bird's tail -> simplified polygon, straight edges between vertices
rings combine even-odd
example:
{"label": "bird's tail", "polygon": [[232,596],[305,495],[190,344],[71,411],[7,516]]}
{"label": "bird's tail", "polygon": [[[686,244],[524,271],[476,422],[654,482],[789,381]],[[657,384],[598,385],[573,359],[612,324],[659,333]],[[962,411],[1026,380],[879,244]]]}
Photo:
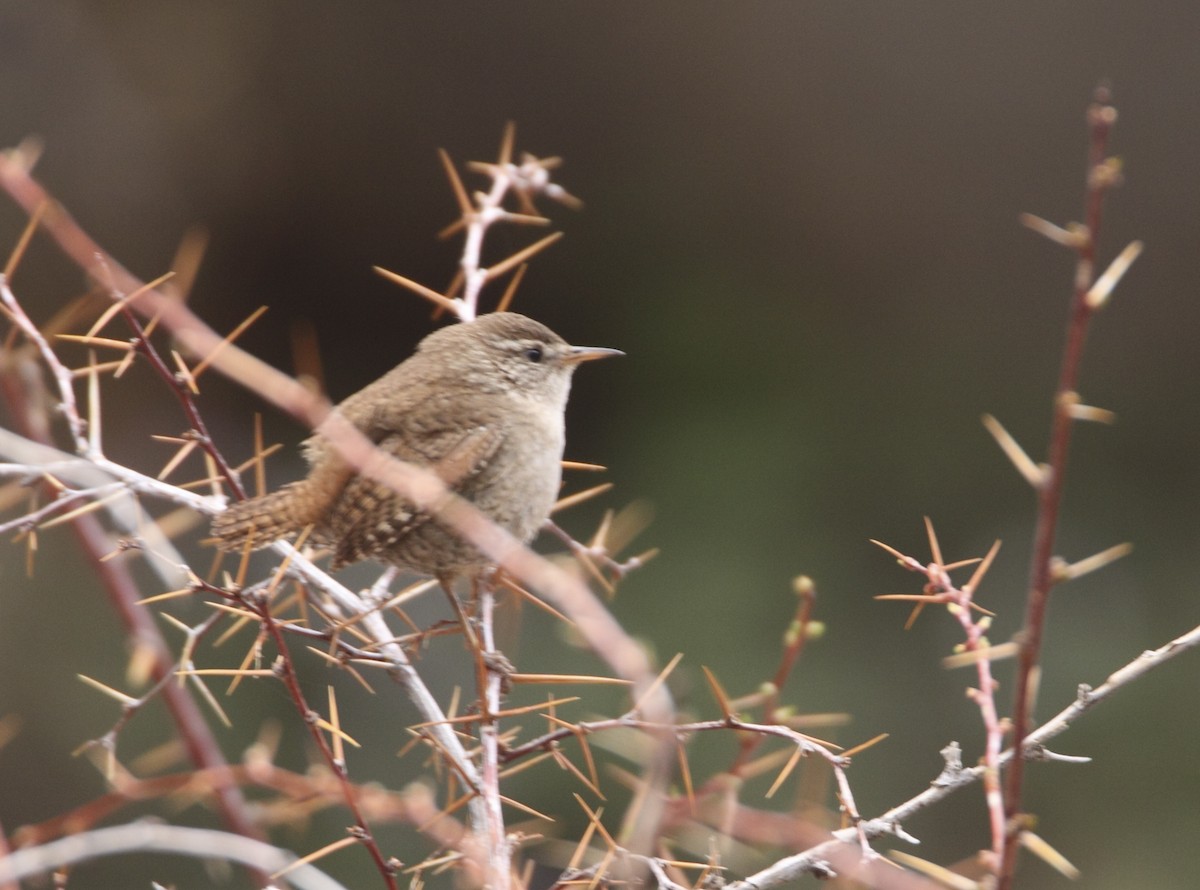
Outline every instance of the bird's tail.
{"label": "bird's tail", "polygon": [[296,494],[289,485],[278,491],[232,504],[223,512],[214,517],[211,529],[218,547],[223,550],[243,550],[249,542],[250,549],[259,549],[286,535],[297,532],[308,524],[306,518],[298,515]]}

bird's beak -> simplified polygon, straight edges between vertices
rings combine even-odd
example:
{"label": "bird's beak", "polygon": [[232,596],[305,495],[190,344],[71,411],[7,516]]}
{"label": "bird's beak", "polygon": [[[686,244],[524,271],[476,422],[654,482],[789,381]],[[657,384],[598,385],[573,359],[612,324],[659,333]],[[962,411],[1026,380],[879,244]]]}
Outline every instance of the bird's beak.
{"label": "bird's beak", "polygon": [[567,354],[561,359],[568,364],[575,364],[615,356],[622,356],[626,353],[616,349],[600,347],[583,347],[573,346]]}

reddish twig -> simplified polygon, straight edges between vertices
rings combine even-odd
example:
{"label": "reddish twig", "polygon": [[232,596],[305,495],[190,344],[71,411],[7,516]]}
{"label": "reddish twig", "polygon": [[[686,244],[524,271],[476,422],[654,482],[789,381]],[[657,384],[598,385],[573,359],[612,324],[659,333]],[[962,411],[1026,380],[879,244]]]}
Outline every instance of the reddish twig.
{"label": "reddish twig", "polygon": [[[120,560],[105,560],[111,548],[110,538],[94,515],[82,515],[70,523],[95,576],[101,580],[130,638],[150,651],[153,657],[152,677],[160,681],[169,676],[174,667],[174,660],[157,624],[147,610],[140,605],[141,594],[126,565]],[[167,682],[162,688],[162,696],[190,758],[199,769],[225,769],[227,764],[219,745],[195,702],[184,688]],[[23,426],[23,434],[43,444],[50,444],[49,426],[30,407],[29,394],[12,373],[2,373],[0,377],[0,386],[13,414]],[[219,812],[231,830],[250,838],[263,839],[263,834],[248,813],[244,798],[236,785],[218,781],[215,790]],[[260,886],[267,883],[265,875],[258,875]]]}
{"label": "reddish twig", "polygon": [[771,685],[771,691],[764,705],[764,714],[766,722],[776,722],[776,713],[779,707],[781,692],[812,634],[813,622],[813,613],[816,601],[816,589],[812,579],[803,575],[795,578],[793,582],[793,591],[799,601],[796,614],[785,635],[785,647]]}
{"label": "reddish twig", "polygon": [[[986,636],[993,617],[975,602],[974,597],[1001,545],[998,540],[982,560],[970,560],[949,565],[945,563],[932,523],[925,519],[933,561],[926,565],[878,541],[874,542],[895,557],[902,567],[922,575],[928,580],[920,595],[882,595],[876,599],[915,601],[914,617],[927,604],[943,604],[962,627],[965,639],[960,651],[967,654],[965,662],[974,664],[978,679],[977,687],[969,690],[969,696],[980,710],[985,732],[984,770],[982,777],[991,830],[992,863],[998,863],[1005,843],[1005,816],[1000,784],[1000,759],[1007,726],[999,717],[995,699],[998,684],[992,675],[991,662],[996,650],[991,647]],[[952,581],[950,570],[978,562],[970,581],[960,587]]]}
{"label": "reddish twig", "polygon": [[322,757],[342,788],[344,802],[355,821],[351,833],[366,849],[389,890],[399,890],[395,877],[394,863],[385,858],[366,820],[358,801],[355,789],[349,780],[346,764],[338,759],[318,724],[318,715],[307,703],[291,656],[279,625],[272,617],[267,603],[262,601],[257,605],[263,627],[267,630],[276,648],[278,658],[275,672],[281,679],[295,707],[305,723]]}
{"label": "reddish twig", "polygon": [[[793,591],[798,599],[798,603],[795,614],[784,636],[784,647],[776,670],[762,704],[763,723],[771,724],[778,722],[782,690],[809,640],[812,624],[812,615],[816,599],[815,584],[806,576],[799,576],[793,580]],[[736,757],[728,772],[738,776],[746,764],[765,739],[764,735],[756,734],[743,737]]]}
{"label": "reddish twig", "polygon": [[[647,654],[578,579],[530,551],[469,503],[451,493],[434,473],[382,455],[370,441],[335,412],[327,402],[294,380],[234,346],[229,346],[183,304],[149,288],[135,305],[136,312],[156,316],[193,356],[212,358],[211,364],[323,435],[351,467],[400,493],[420,509],[437,516],[519,580],[550,597],[580,628],[591,647],[611,664],[618,675],[634,682],[639,692],[646,692],[643,709],[665,724],[673,718],[673,704],[667,690],[656,684]],[[44,206],[40,224],[71,259],[91,273],[101,266],[122,292],[133,292],[144,285],[108,255],[43,189],[19,160],[0,155],[0,186],[29,212]],[[292,567],[309,582],[359,611],[363,603],[280,541],[272,548],[292,558]],[[396,646],[393,665],[426,714],[440,710]],[[661,814],[660,800],[651,795],[642,810],[632,849],[650,848]],[[675,750],[665,742],[647,760],[646,771],[657,788],[665,782]],[[431,727],[431,732],[445,732],[445,749],[461,773],[469,776],[474,772],[454,734],[445,725]],[[393,636],[376,614],[363,619],[375,639],[390,641]],[[206,501],[199,508],[209,513],[213,506]]]}
{"label": "reddish twig", "polygon": [[[1070,442],[1075,420],[1072,412],[1089,322],[1099,307],[1089,296],[1095,280],[1096,247],[1099,237],[1104,197],[1117,180],[1117,166],[1106,157],[1107,144],[1117,113],[1109,103],[1108,89],[1099,88],[1087,113],[1090,133],[1084,227],[1075,240],[1077,259],[1073,295],[1060,375],[1054,401],[1054,409],[1046,466],[1040,477],[1030,582],[1024,624],[1017,639],[1020,647],[1014,693],[1013,746],[1020,750],[1029,731],[1034,702],[1034,676],[1039,662],[1050,590],[1057,580],[1054,574],[1056,533],[1064,489]],[[1010,764],[1005,791],[1005,815],[1008,832],[999,874],[999,890],[1011,889],[1022,823],[1021,808],[1024,773],[1024,761],[1019,757]]]}
{"label": "reddish twig", "polygon": [[[147,358],[156,374],[165,382],[181,406],[193,435],[193,439],[208,455],[214,462],[221,476],[238,499],[243,499],[246,495],[239,478],[215,444],[201,415],[192,393],[177,372],[171,370],[147,335],[146,330],[127,305],[122,308],[122,315],[134,332],[135,349]],[[119,300],[123,296],[115,286],[112,292],[113,300]]]}

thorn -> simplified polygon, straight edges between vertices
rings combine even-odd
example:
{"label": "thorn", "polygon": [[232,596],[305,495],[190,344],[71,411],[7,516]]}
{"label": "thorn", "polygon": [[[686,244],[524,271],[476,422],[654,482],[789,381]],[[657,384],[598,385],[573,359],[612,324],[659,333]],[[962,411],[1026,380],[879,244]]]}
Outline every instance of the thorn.
{"label": "thorn", "polygon": [[704,673],[709,685],[710,689],[722,712],[723,716],[727,719],[732,719],[734,715],[731,709],[728,696],[718,680],[711,670],[706,666],[701,665],[701,668]]}
{"label": "thorn", "polygon": [[765,796],[768,799],[772,798],[778,789],[792,772],[803,754],[803,747],[797,746],[787,762],[767,792]]}
{"label": "thorn", "polygon": [[1034,462],[994,416],[986,414],[981,418],[985,427],[1017,470],[1035,490],[1040,490],[1045,483],[1047,476],[1047,470]]}
{"label": "thorn", "polygon": [[963,586],[964,590],[969,592],[973,596],[990,567],[1001,546],[1001,540],[996,540],[983,560],[978,566],[967,584]]}
{"label": "thorn", "polygon": [[88,398],[88,428],[87,433],[89,446],[95,455],[102,455],[101,412],[99,376],[94,349],[89,351]]}
{"label": "thorn", "polygon": [[1083,227],[1073,223],[1065,228],[1059,226],[1033,214],[1027,213],[1019,214],[1019,220],[1022,225],[1056,243],[1075,250],[1085,246],[1087,239],[1086,231]]}
{"label": "thorn", "polygon": [[222,351],[235,340],[267,311],[268,307],[264,305],[258,308],[227,335],[196,365],[191,374],[192,378],[199,378]]}
{"label": "thorn", "polygon": [[1143,250],[1143,241],[1133,241],[1115,258],[1105,271],[1094,283],[1088,291],[1085,298],[1087,305],[1094,311],[1099,310],[1108,301],[1110,294]]}
{"label": "thorn", "polygon": [[254,419],[254,460],[256,493],[259,497],[265,495],[267,490],[265,474],[265,459],[268,453],[263,446],[263,424],[261,412],[255,412]]}
{"label": "thorn", "polygon": [[193,440],[189,440],[184,442],[174,455],[163,468],[156,477],[159,480],[164,480],[184,461],[199,444]]}
{"label": "thorn", "polygon": [[1066,412],[1071,418],[1076,420],[1102,423],[1112,425],[1116,420],[1116,413],[1109,410],[1077,403],[1066,406]]}
{"label": "thorn", "polygon": [[1050,750],[1041,745],[1024,748],[1024,759],[1050,762],[1059,762],[1077,764],[1087,764],[1093,762],[1093,757],[1087,756],[1061,754]]}
{"label": "thorn", "polygon": [[197,275],[209,242],[209,232],[199,226],[189,228],[184,232],[170,266],[176,276],[173,280],[171,289],[182,300],[186,301]]}
{"label": "thorn", "polygon": [[508,311],[518,288],[523,279],[528,267],[528,263],[522,263],[517,269],[496,308],[495,312],[503,312]]}
{"label": "thorn", "polygon": [[469,216],[474,210],[460,177],[449,154],[443,149],[439,148],[438,152],[461,212],[463,219]]}
{"label": "thorn", "polygon": [[1081,875],[1080,870],[1043,839],[1030,831],[1021,831],[1019,838],[1021,845],[1027,849],[1063,875],[1071,879],[1078,879]]}
{"label": "thorn", "polygon": [[172,349],[170,353],[177,368],[178,377],[187,387],[189,392],[195,395],[199,395],[200,391],[194,374],[188,367],[182,356],[176,350]]}
{"label": "thorn", "polygon": [[458,303],[431,289],[412,280],[378,266],[372,267],[376,273],[389,280],[406,288],[430,301],[440,308],[459,316],[459,307]]}
{"label": "thorn", "polygon": [[4,152],[7,161],[17,168],[22,173],[27,175],[31,174],[39,159],[43,150],[43,141],[37,136],[26,136],[14,149],[10,149]]}
{"label": "thorn", "polygon": [[923,602],[918,602],[909,615],[904,625],[904,630],[909,631],[914,626],[916,621],[924,609],[926,604]]}
{"label": "thorn", "polygon": [[563,237],[563,232],[555,232],[514,254],[496,265],[485,270],[485,280],[490,281],[503,274],[511,268],[524,262],[532,256],[548,247]]}
{"label": "thorn", "polygon": [[509,164],[511,162],[514,143],[515,141],[515,122],[509,120],[505,126],[498,160],[498,164],[502,166]]}
{"label": "thorn", "polygon": [[33,236],[48,205],[48,201],[42,200],[30,215],[28,222],[10,256],[3,271],[3,278],[6,282],[11,283],[12,278]]}
{"label": "thorn", "polygon": [[942,658],[942,667],[948,669],[954,669],[977,664],[983,661],[993,662],[1014,657],[1018,654],[1020,648],[1018,644],[1013,642],[1007,642],[998,645],[973,649]]}
{"label": "thorn", "polygon": [[504,221],[516,224],[539,226],[546,226],[550,225],[552,221],[548,218],[544,216],[527,214],[512,212],[504,212],[501,218]]}
{"label": "thorn", "polygon": [[580,199],[567,191],[556,183],[551,182],[546,185],[543,191],[547,197],[560,203],[572,210],[581,210],[585,203]]}
{"label": "thorn", "polygon": [[436,237],[440,240],[446,240],[466,227],[469,220],[465,217],[460,217],[437,232]]}
{"label": "thorn", "polygon": [[[119,491],[95,500],[89,501],[83,505],[58,515],[39,524],[38,528],[44,531],[69,522],[89,513],[105,508],[110,504],[119,499],[128,492]],[[36,542],[32,545],[36,550]]]}
{"label": "thorn", "polygon": [[677,653],[640,696],[631,709],[631,713],[637,713],[641,711],[645,704],[657,691],[683,659],[683,653]]}
{"label": "thorn", "polygon": [[320,849],[293,861],[283,868],[273,873],[269,877],[273,882],[300,867],[309,864],[337,851],[360,842],[359,837],[349,836],[331,843]]}
{"label": "thorn", "polygon": [[1084,575],[1102,568],[1130,554],[1133,549],[1132,543],[1126,542],[1114,546],[1091,556],[1068,565],[1061,565],[1055,573],[1057,581],[1067,581],[1076,579]]}
{"label": "thorn", "polygon": [[614,515],[614,511],[610,508],[605,511],[599,524],[596,530],[592,536],[587,546],[588,550],[608,552],[605,550],[611,529]]}
{"label": "thorn", "polygon": [[542,674],[514,673],[507,678],[514,684],[525,683],[541,684],[546,683],[557,684],[561,683],[589,685],[594,684],[619,685],[631,686],[633,681],[620,678],[613,678],[600,675],[543,674]]}
{"label": "thorn", "polygon": [[136,347],[128,341],[82,335],[62,334],[57,334],[56,339],[69,341],[91,346],[99,346],[116,349],[127,352],[133,351]]}
{"label": "thorn", "polygon": [[[125,364],[127,359],[99,363],[91,367],[72,369],[70,373],[73,379],[88,376],[94,373],[104,373],[110,371],[117,372]],[[134,354],[129,353],[127,358]],[[114,372],[114,377],[117,376]]]}
{"label": "thorn", "polygon": [[560,498],[553,506],[551,512],[552,514],[575,506],[608,491],[613,487],[613,483],[604,483],[577,493]]}
{"label": "thorn", "polygon": [[138,704],[139,700],[98,681],[84,674],[77,674],[77,677],[86,684],[116,700],[126,707],[130,707]]}
{"label": "thorn", "polygon": [[584,810],[590,821],[595,826],[605,840],[610,851],[616,849],[618,845],[604,826],[600,820],[603,810],[592,810],[578,793],[571,792],[579,804]]}
{"label": "thorn", "polygon": [[321,357],[318,331],[309,317],[298,317],[293,320],[289,327],[289,336],[295,377],[308,388],[320,395],[326,391],[324,370]]}
{"label": "thorn", "polygon": [[562,460],[561,465],[564,470],[579,470],[593,472],[602,472],[607,470],[607,467],[598,464],[568,460]]}
{"label": "thorn", "polygon": [[330,684],[327,688],[329,708],[329,722],[332,728],[331,739],[333,747],[333,756],[335,761],[344,767],[345,763],[343,738],[340,726],[340,720],[334,687]]}
{"label": "thorn", "polygon": [[138,288],[129,294],[114,302],[105,310],[88,331],[86,337],[94,337],[116,314],[142,296],[157,288],[171,279],[176,273],[169,272]]}
{"label": "thorn", "polygon": [[943,558],[938,540],[931,519],[925,515],[924,520],[931,553],[934,563],[939,566],[944,565]]}
{"label": "thorn", "polygon": [[868,539],[870,543],[874,544],[882,549],[894,557],[904,565],[907,566],[909,562],[909,558],[899,551],[877,539]]}
{"label": "thorn", "polygon": [[927,860],[899,850],[889,850],[887,855],[912,870],[924,875],[950,890],[979,890],[980,884],[969,878]]}
{"label": "thorn", "polygon": [[869,740],[840,753],[841,758],[850,758],[859,753],[885,740],[889,737],[890,733],[882,733]]}
{"label": "thorn", "polygon": [[675,741],[676,755],[680,771],[680,776],[684,786],[685,796],[688,801],[690,811],[695,814],[697,809],[696,805],[695,790],[690,765],[685,746],[682,740],[677,737]]}

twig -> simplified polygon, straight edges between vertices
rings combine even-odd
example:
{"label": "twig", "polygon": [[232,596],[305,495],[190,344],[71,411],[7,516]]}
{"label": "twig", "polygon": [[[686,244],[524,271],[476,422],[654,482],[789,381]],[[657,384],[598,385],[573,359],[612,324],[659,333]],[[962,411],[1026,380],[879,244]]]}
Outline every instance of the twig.
{"label": "twig", "polygon": [[479,692],[482,708],[482,722],[479,729],[482,789],[487,814],[486,831],[486,845],[487,885],[493,890],[507,890],[511,886],[512,848],[506,836],[500,791],[500,752],[498,714],[502,706],[502,689],[506,682],[501,664],[502,657],[495,647],[494,626],[495,593],[491,580],[485,578],[479,585],[478,595],[481,656],[485,666],[484,687]]}
{"label": "twig", "polygon": [[[515,128],[510,123],[505,132],[499,159],[496,164],[476,164],[471,167],[492,177],[491,189],[485,193],[476,193],[474,206],[464,202],[465,194],[448,157],[443,153],[443,161],[459,199],[462,212],[461,224],[465,224],[466,235],[460,263],[463,279],[463,296],[457,300],[460,317],[465,321],[471,321],[477,314],[480,292],[485,284],[512,265],[519,265],[524,256],[518,255],[519,259],[510,258],[499,268],[488,269],[482,265],[482,247],[485,234],[492,223],[517,216],[503,209],[503,204],[509,192],[515,192],[531,211],[534,196],[543,194],[568,205],[579,204],[569,194],[550,181],[549,172],[557,165],[554,159],[539,159],[531,155],[524,156],[520,164],[513,163],[512,156]],[[539,217],[526,216],[526,221],[543,222]]]}
{"label": "twig", "polygon": [[[1097,688],[1081,685],[1077,699],[1036,730],[1028,734],[1023,745],[1024,759],[1042,760],[1049,759],[1044,745],[1067,730],[1082,715],[1126,686],[1186,651],[1200,646],[1200,625],[1154,650],[1145,652],[1113,673]],[[947,766],[926,790],[893,807],[878,817],[864,821],[859,828],[869,839],[891,834],[906,839],[902,826],[906,820],[944,799],[955,791],[981,780],[989,769],[987,764],[963,769],[956,745],[943,750]],[[798,854],[780,860],[741,881],[729,883],[726,890],[764,890],[792,881],[809,872],[828,877],[826,867],[839,846],[857,841],[858,831],[850,828],[833,832],[832,839]],[[1009,748],[997,758],[1001,767],[1013,765],[1013,749]]]}
{"label": "twig", "polygon": [[322,757],[338,780],[343,792],[345,805],[354,818],[355,824],[352,835],[365,847],[388,888],[398,890],[393,865],[383,854],[365,818],[354,789],[349,780],[345,763],[335,755],[321,728],[314,719],[315,713],[308,705],[300,685],[295,666],[278,624],[271,616],[268,605],[264,600],[261,605],[260,615],[264,626],[274,642],[277,651],[276,672],[281,678],[295,706],[302,717]]}
{"label": "twig", "polygon": [[[177,854],[200,859],[221,859],[241,863],[264,873],[278,872],[295,862],[291,854],[258,840],[214,830],[139,822],[80,833],[39,846],[15,851],[0,860],[0,881],[16,881],[98,858],[135,852],[151,852]],[[343,886],[311,865],[303,864],[289,871],[287,880],[302,890],[346,890]]]}
{"label": "twig", "polygon": [[983,611],[974,600],[974,596],[1001,546],[998,540],[977,566],[969,581],[960,587],[953,582],[950,573],[951,566],[945,564],[932,522],[926,517],[925,522],[933,561],[926,565],[885,545],[875,542],[897,558],[901,566],[924,576],[928,581],[921,595],[880,596],[876,599],[903,599],[917,602],[914,617],[924,605],[932,603],[944,604],[963,630],[965,638],[960,651],[978,656],[970,660],[977,670],[978,686],[969,691],[969,696],[980,710],[985,730],[984,774],[983,779],[991,832],[993,862],[998,863],[1002,855],[1006,836],[1004,806],[1000,785],[1000,756],[1007,727],[999,717],[994,695],[998,687],[991,670],[990,645],[985,635],[991,624],[991,613],[975,617],[973,611]]}
{"label": "twig", "polygon": [[[274,369],[235,346],[228,346],[213,360],[213,366],[327,438],[335,450],[352,467],[402,494],[408,501],[453,528],[506,571],[549,598],[579,626],[591,648],[607,661],[618,675],[633,682],[635,697],[653,686],[655,678],[646,653],[578,579],[532,552],[466,501],[451,494],[437,475],[386,456],[331,408],[327,402],[290,377]],[[143,284],[102,250],[58,204],[51,203],[42,218],[42,226],[69,257],[87,271],[95,268],[99,256],[117,288],[124,292],[136,291]],[[151,289],[132,306],[138,312],[156,317],[195,357],[210,355],[223,340],[179,301]],[[6,156],[0,158],[0,186],[29,211],[51,199],[21,164]],[[647,773],[655,787],[665,784],[674,756],[673,746],[665,738],[647,764]],[[660,723],[670,725],[674,711],[669,693],[659,685],[643,704],[646,713]],[[661,804],[656,794],[642,811],[638,835],[649,845],[661,817]],[[307,562],[298,559],[292,564],[322,590],[338,590],[358,599]],[[390,642],[393,637],[377,614],[364,620],[363,626],[380,640]],[[202,512],[211,513],[216,506],[207,499],[193,498]],[[289,552],[287,544],[274,544],[276,552]],[[397,669],[412,671],[399,660]],[[158,483],[164,491],[173,487]]]}
{"label": "twig", "polygon": [[[1076,394],[1083,351],[1089,323],[1103,302],[1088,298],[1095,283],[1096,250],[1100,232],[1104,197],[1119,179],[1119,165],[1106,157],[1107,144],[1116,115],[1106,88],[1100,87],[1088,112],[1090,136],[1084,226],[1075,245],[1077,257],[1073,296],[1061,370],[1054,401],[1054,410],[1044,480],[1037,490],[1038,508],[1024,625],[1018,637],[1020,647],[1014,692],[1012,744],[1020,750],[1030,728],[1034,703],[1034,678],[1039,662],[1050,591],[1057,579],[1054,572],[1056,531],[1063,497],[1070,442],[1075,420],[1071,408],[1078,400]],[[1019,758],[1009,768],[1005,790],[1005,818],[1008,832],[999,871],[999,890],[1010,890],[1013,882],[1020,834],[1024,826],[1021,812],[1024,772],[1024,762]]]}
{"label": "twig", "polygon": [[[159,628],[147,611],[138,605],[140,593],[126,565],[118,560],[104,560],[111,549],[110,538],[94,515],[83,515],[72,521],[71,526],[96,576],[101,579],[130,637],[152,657],[153,676],[160,681],[171,674],[173,660]],[[216,740],[194,701],[183,689],[168,683],[163,690],[164,700],[192,761],[200,770],[226,766],[226,761]],[[247,811],[244,798],[234,785],[222,781],[216,788],[218,807],[226,824],[234,831],[248,838],[260,839],[262,835]],[[26,387],[18,385],[11,372],[0,375],[0,385],[15,417],[20,419],[29,435],[48,441],[49,432],[46,424],[38,423],[30,407],[30,395]]]}
{"label": "twig", "polygon": [[[562,233],[553,233],[488,268],[482,265],[483,243],[488,230],[495,222],[506,222],[545,225],[550,221],[537,214],[533,204],[535,198],[545,196],[570,206],[578,206],[580,202],[551,180],[550,172],[560,164],[557,158],[540,159],[525,153],[518,164],[512,161],[514,127],[510,122],[505,132],[498,160],[494,163],[472,162],[469,167],[491,178],[491,186],[487,192],[477,192],[470,198],[449,155],[441,150],[440,157],[459,206],[460,218],[440,232],[443,238],[465,229],[465,237],[460,259],[460,274],[448,296],[397,273],[378,267],[376,272],[433,303],[438,309],[451,312],[464,322],[473,321],[479,313],[479,299],[484,285],[516,267],[560,238]],[[516,197],[525,212],[512,212],[504,206],[510,195]],[[506,307],[511,299],[511,292],[504,296],[501,305]],[[461,296],[453,295],[459,284],[462,288]]]}

